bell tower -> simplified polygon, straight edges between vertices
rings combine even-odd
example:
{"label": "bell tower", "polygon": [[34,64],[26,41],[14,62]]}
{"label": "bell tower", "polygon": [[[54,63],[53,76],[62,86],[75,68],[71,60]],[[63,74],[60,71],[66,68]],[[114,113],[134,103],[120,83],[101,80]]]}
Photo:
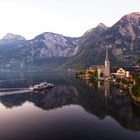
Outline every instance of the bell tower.
{"label": "bell tower", "polygon": [[105,64],[105,72],[104,73],[105,77],[110,77],[110,62],[108,56],[108,49],[106,49],[106,53]]}

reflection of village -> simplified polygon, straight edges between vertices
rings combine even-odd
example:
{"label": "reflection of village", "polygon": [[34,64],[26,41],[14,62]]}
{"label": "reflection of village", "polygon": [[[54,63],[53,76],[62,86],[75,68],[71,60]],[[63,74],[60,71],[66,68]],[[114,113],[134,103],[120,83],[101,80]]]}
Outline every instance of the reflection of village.
{"label": "reflection of village", "polygon": [[106,81],[105,82],[101,81],[96,81],[89,79],[85,79],[86,84],[90,87],[94,88],[99,91],[103,92],[105,97],[109,96],[110,94],[110,82]]}
{"label": "reflection of village", "polygon": [[[139,102],[140,104],[140,67],[138,66],[125,67],[121,68],[117,67],[110,68],[110,61],[108,55],[108,51],[106,51],[106,54],[105,65],[101,65],[93,66],[90,67],[84,71],[81,71],[76,73],[76,77],[82,79],[86,79],[89,83],[90,87],[93,83],[95,84],[96,82],[99,89],[102,82],[103,83],[102,85],[106,84],[109,82],[111,82],[111,84],[117,87],[122,90],[127,90],[129,91],[132,98],[135,102]],[[95,81],[92,83],[90,83],[90,81]],[[95,86],[94,84],[93,86]]]}

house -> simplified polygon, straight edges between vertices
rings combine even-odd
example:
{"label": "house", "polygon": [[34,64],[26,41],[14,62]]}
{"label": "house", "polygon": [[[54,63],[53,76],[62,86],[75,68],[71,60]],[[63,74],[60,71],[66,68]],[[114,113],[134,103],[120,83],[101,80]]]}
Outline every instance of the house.
{"label": "house", "polygon": [[130,72],[122,68],[121,68],[117,70],[116,75],[118,76],[130,78],[131,77]]}

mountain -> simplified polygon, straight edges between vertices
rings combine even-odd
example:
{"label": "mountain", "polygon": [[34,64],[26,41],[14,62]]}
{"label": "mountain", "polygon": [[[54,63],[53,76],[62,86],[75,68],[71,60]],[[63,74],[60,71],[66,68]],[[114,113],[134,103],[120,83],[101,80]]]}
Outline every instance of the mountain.
{"label": "mountain", "polygon": [[14,41],[23,40],[27,40],[25,38],[20,35],[18,35],[11,33],[7,33],[3,38],[2,40],[5,41]]}
{"label": "mountain", "polygon": [[82,52],[83,50],[83,49],[93,44],[94,44],[94,43],[99,36],[105,31],[109,28],[102,23],[101,23],[96,27],[91,29],[84,33],[84,34],[79,41],[77,47],[78,47],[77,52],[78,53],[84,53]]}
{"label": "mountain", "polygon": [[109,57],[112,65],[117,65],[121,66],[127,65],[131,65],[135,64],[140,57],[140,12],[136,12],[124,16],[116,23],[111,27],[106,27],[102,22],[96,27],[91,29],[84,33],[82,37],[77,38],[67,37],[60,34],[53,33],[49,32],[45,32],[41,34],[30,40],[27,40],[22,36],[10,33],[6,34],[0,41],[0,68],[3,69],[7,68],[10,69],[26,69],[30,68],[34,69],[38,68],[39,69],[54,69],[60,67],[60,69],[84,69],[96,64],[99,65],[104,63],[106,47],[107,49],[108,47]]}
{"label": "mountain", "polygon": [[14,69],[20,68],[24,68],[35,66],[41,66],[49,68],[58,66],[65,62],[68,58],[74,55],[75,55],[75,49],[77,44],[78,38],[65,37],[65,36],[58,34],[47,32],[46,32],[37,36],[33,39],[31,40],[27,40],[23,37],[19,35],[15,35],[10,33],[6,34],[0,41],[0,67],[3,68],[16,68]]}
{"label": "mountain", "polygon": [[[109,28],[102,26],[100,27],[104,27],[102,31],[95,37],[94,34],[94,30],[96,30],[96,28],[93,30],[87,32],[82,36],[83,42],[82,39],[78,45],[77,52],[78,53],[67,62],[63,65],[63,68],[68,69],[68,68],[81,69],[86,68],[92,65],[97,64],[102,64],[104,63],[105,53],[106,48],[108,48],[109,52],[109,54],[112,65],[132,65],[136,62],[140,55],[140,13],[136,12],[124,16],[116,23],[111,27]],[[81,50],[82,47],[82,52]]]}
{"label": "mountain", "polygon": [[[62,67],[65,69],[71,68],[74,69],[79,69],[87,67],[91,65],[92,64],[88,64],[95,58],[89,58],[92,60],[87,60],[89,54],[91,50],[91,48],[96,41],[109,27],[108,27],[102,23],[101,23],[96,27],[91,29],[85,32],[81,38],[80,38],[76,48],[76,55],[70,58],[72,59],[69,59]],[[92,53],[94,53],[93,51]]]}
{"label": "mountain", "polygon": [[63,35],[51,33],[50,32],[46,32],[42,34],[35,37],[32,41],[32,44],[33,42],[35,48],[39,48],[38,46],[40,46],[40,53],[39,56],[44,58],[45,56],[45,58],[56,57],[70,57],[74,55],[75,53],[75,47],[77,44],[76,45],[77,38],[72,38],[63,36]]}

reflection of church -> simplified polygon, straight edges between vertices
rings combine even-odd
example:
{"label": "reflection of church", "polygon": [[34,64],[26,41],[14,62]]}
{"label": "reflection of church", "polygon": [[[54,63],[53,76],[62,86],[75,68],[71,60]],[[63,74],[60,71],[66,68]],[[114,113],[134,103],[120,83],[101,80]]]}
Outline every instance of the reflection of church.
{"label": "reflection of church", "polygon": [[106,81],[103,82],[99,81],[97,83],[98,90],[103,92],[105,97],[108,97],[110,94],[110,82]]}
{"label": "reflection of church", "polygon": [[106,54],[105,65],[103,65],[97,66],[98,76],[98,78],[102,77],[109,78],[110,76],[110,62],[108,56],[108,50],[106,50]]}

